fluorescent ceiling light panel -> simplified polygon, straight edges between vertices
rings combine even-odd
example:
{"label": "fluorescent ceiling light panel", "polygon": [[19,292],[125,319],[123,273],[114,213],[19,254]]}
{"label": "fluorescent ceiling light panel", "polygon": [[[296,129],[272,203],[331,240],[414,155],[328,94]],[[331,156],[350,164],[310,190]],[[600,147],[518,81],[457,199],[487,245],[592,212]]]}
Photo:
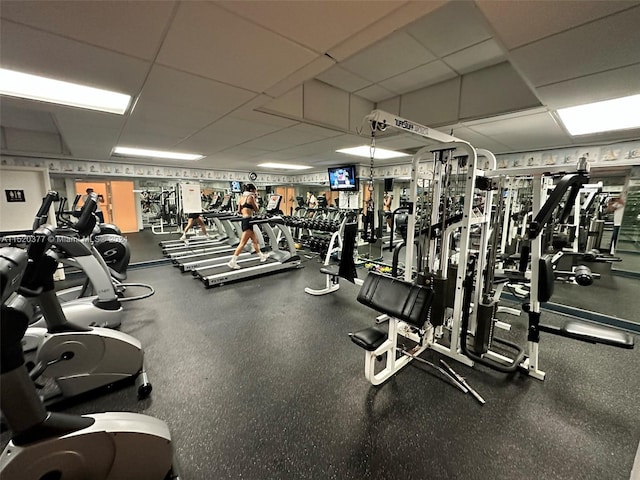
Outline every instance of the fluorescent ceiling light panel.
{"label": "fluorescent ceiling light panel", "polygon": [[198,154],[151,150],[126,147],[116,147],[114,150],[114,154],[121,155],[138,157],[183,160],[191,161],[203,159],[205,156]]}
{"label": "fluorescent ceiling light panel", "polygon": [[278,163],[266,162],[268,163],[257,164],[258,167],[278,169],[301,170],[308,169],[312,167],[308,166],[289,164]]}
{"label": "fluorescent ceiling light panel", "polygon": [[635,128],[640,128],[640,94],[631,96],[572,107],[557,110],[559,117],[571,135],[580,135]]}
{"label": "fluorescent ceiling light panel", "polygon": [[0,94],[10,96],[40,101],[123,115],[131,101],[131,96],[124,94],[38,76],[0,68]]}
{"label": "fluorescent ceiling light panel", "polygon": [[[338,153],[342,153],[362,157],[371,158],[371,147],[367,145],[363,145],[363,146],[348,148],[337,150]],[[404,153],[385,149],[377,147],[376,146],[374,155],[374,159],[386,159],[410,156],[409,154]]]}

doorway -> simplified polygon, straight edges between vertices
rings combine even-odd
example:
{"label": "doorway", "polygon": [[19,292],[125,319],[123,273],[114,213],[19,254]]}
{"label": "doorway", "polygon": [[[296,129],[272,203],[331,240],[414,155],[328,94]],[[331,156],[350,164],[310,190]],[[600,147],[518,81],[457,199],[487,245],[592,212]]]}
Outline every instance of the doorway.
{"label": "doorway", "polygon": [[113,223],[118,226],[122,233],[130,233],[139,231],[136,207],[136,197],[134,191],[134,185],[133,181],[125,181],[94,181],[90,182],[82,181],[77,181],[75,184],[76,193],[85,196],[87,188],[93,188],[95,193],[104,195],[104,202],[101,206],[106,223]]}
{"label": "doorway", "polygon": [[293,210],[297,205],[295,198],[295,191],[294,187],[282,186],[275,188],[275,193],[282,196],[280,208],[284,213],[286,215],[292,215]]}

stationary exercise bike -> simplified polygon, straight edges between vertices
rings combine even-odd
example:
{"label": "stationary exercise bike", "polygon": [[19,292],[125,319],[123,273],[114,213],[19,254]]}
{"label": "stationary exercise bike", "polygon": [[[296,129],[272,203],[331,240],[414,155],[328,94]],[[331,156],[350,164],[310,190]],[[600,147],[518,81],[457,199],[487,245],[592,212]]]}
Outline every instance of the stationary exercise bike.
{"label": "stationary exercise bike", "polygon": [[[29,373],[34,382],[48,378],[53,380],[56,388],[49,388],[48,393],[44,393],[45,401],[56,401],[74,396],[128,379],[135,379],[139,398],[145,398],[151,393],[152,387],[144,370],[144,354],[141,343],[136,339],[124,333],[106,328],[80,326],[68,321],[55,293],[53,276],[58,264],[57,254],[50,249],[52,244],[78,247],[75,242],[66,243],[56,236],[53,227],[44,224],[36,230],[28,247],[32,260],[30,264],[32,274],[24,279],[12,306],[26,312],[33,312],[33,303],[38,306],[46,321],[47,328],[29,327],[27,343],[37,345],[32,362],[34,366]],[[34,260],[33,250],[37,247],[42,250]]]}
{"label": "stationary exercise bike", "polygon": [[[24,311],[25,303],[20,301],[19,289],[46,292],[53,283],[53,274],[46,252],[46,238],[40,234],[52,232],[43,229],[26,251],[15,247],[0,248],[1,307],[0,326],[0,406],[13,437],[0,456],[0,477],[4,480],[130,480],[180,480],[173,457],[171,437],[167,425],[159,419],[134,413],[107,413],[78,416],[47,412],[24,365],[21,343],[21,339],[28,325],[29,310]],[[50,315],[51,304],[43,302],[44,315]],[[61,358],[67,356],[71,352],[61,352]]]}

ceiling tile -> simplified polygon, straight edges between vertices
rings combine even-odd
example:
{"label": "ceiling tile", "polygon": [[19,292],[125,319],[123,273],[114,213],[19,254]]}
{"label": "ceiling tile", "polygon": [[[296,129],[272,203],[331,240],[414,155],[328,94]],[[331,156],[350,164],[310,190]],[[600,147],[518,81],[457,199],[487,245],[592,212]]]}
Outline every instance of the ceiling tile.
{"label": "ceiling tile", "polygon": [[490,38],[490,34],[485,25],[485,20],[472,1],[451,1],[432,13],[416,21],[407,28],[407,32],[415,38],[425,47],[438,56],[442,57],[476,44]]}
{"label": "ceiling tile", "polygon": [[24,108],[24,102],[17,99],[7,97],[2,99],[0,111],[0,123],[3,127],[41,132],[58,133],[58,129],[55,124],[52,116],[50,112],[33,109]]}
{"label": "ceiling tile", "polygon": [[372,82],[363,78],[344,69],[338,65],[334,65],[333,67],[316,76],[317,79],[348,92],[353,92],[371,85]]}
{"label": "ceiling tile", "polygon": [[303,115],[303,103],[304,89],[302,84],[294,89],[279,97],[271,100],[258,109],[268,113],[281,114],[286,117],[292,117],[298,119],[302,119]]}
{"label": "ceiling tile", "polygon": [[508,62],[500,64],[467,74],[462,77],[462,86],[460,94],[460,104],[459,115],[461,119],[466,119],[490,116],[498,114],[531,108],[540,105],[539,101],[522,79]]}
{"label": "ceiling tile", "polygon": [[356,33],[345,41],[330,50],[328,54],[337,61],[344,60],[376,42],[397,31],[419,18],[435,10],[449,0],[432,0],[428,1],[410,1],[402,3],[398,2],[399,7],[382,18],[369,28]]}
{"label": "ceiling tile", "polygon": [[319,56],[293,73],[270,87],[263,92],[272,97],[277,97],[286,93],[292,89],[307,81],[313,81],[315,76],[334,65],[334,61],[326,56]]}
{"label": "ceiling tile", "polygon": [[394,93],[378,85],[371,85],[371,86],[354,93],[357,95],[373,102],[378,102],[387,98],[395,96]]}
{"label": "ceiling tile", "polygon": [[385,148],[398,151],[419,148],[425,145],[425,140],[421,137],[410,134],[400,133],[397,135],[379,139],[376,140],[376,145]]}
{"label": "ceiling tile", "polygon": [[414,38],[403,32],[398,32],[340,63],[341,67],[357,75],[373,82],[377,82],[407,71],[419,65],[425,64],[435,59],[434,55],[418,43]]}
{"label": "ceiling tile", "polygon": [[439,127],[438,130],[442,132],[468,142],[475,148],[483,148],[488,150],[495,154],[511,151],[511,147],[501,143],[492,138],[485,136],[462,124],[456,124],[443,127]]}
{"label": "ceiling tile", "polygon": [[142,132],[153,133],[157,135],[170,135],[182,139],[187,137],[214,122],[219,116],[203,110],[196,110],[176,104],[169,104],[148,100],[144,102],[138,102],[134,111],[127,122],[126,127],[126,132]]}
{"label": "ceiling tile", "polygon": [[161,66],[154,66],[144,86],[136,108],[147,101],[151,101],[194,111],[198,114],[207,113],[213,119],[234,110],[256,96],[255,93],[208,79]]}
{"label": "ceiling tile", "polygon": [[70,110],[61,108],[55,115],[57,125],[66,144],[74,156],[84,159],[94,159],[98,160],[110,158],[112,150],[117,143],[124,120],[122,116],[76,109]]}
{"label": "ceiling tile", "polygon": [[293,73],[316,58],[317,54],[260,26],[254,24],[211,3],[203,2],[183,2],[180,6],[158,56],[159,63],[260,93]]}
{"label": "ceiling tile", "polygon": [[505,56],[501,48],[493,39],[490,39],[459,51],[443,58],[443,61],[459,74],[464,74],[505,61]]}
{"label": "ceiling tile", "polygon": [[259,95],[232,112],[230,116],[236,118],[258,123],[262,123],[282,128],[288,127],[294,125],[299,122],[273,113],[268,113],[255,110],[273,99],[265,95]]}
{"label": "ceiling tile", "polygon": [[310,121],[334,127],[343,131],[349,129],[349,93],[319,81],[316,80],[305,83],[304,88],[304,118]]}
{"label": "ceiling tile", "polygon": [[460,89],[461,77],[456,78],[425,88],[402,95],[400,103],[401,107],[400,114],[402,117],[429,127],[452,123],[458,120],[460,96]]}
{"label": "ceiling tile", "polygon": [[403,94],[456,77],[456,73],[442,61],[437,60],[378,83],[379,85],[397,94]]}
{"label": "ceiling tile", "polygon": [[564,132],[550,113],[540,113],[484,123],[469,128],[475,132],[488,137],[515,150],[529,150],[539,148],[558,147],[572,144],[571,140]]}
{"label": "ceiling tile", "polygon": [[0,27],[0,43],[2,47],[2,67],[56,79],[110,90],[135,96],[141,88],[150,67],[149,63],[135,58],[78,42],[8,22],[3,20]]}
{"label": "ceiling tile", "polygon": [[149,60],[154,58],[162,41],[164,33],[172,16],[176,3],[172,1],[149,1],[129,2],[105,0],[97,1],[26,1],[2,0],[2,17],[75,40]]}
{"label": "ceiling tile", "polygon": [[310,135],[314,135],[318,139],[325,139],[329,138],[342,136],[343,134],[341,131],[310,124],[301,123],[291,128],[290,127],[289,131],[299,132]]}
{"label": "ceiling tile", "polygon": [[295,146],[297,146],[316,141],[320,138],[315,132],[311,133],[299,129],[295,126],[281,130],[263,136],[245,144],[250,147],[255,148],[273,151],[281,150]]}
{"label": "ceiling tile", "polygon": [[239,118],[228,116],[219,120],[195,134],[180,143],[181,147],[187,149],[193,149],[207,155],[228,148],[248,142],[256,137],[260,137],[281,129],[281,127],[271,124],[261,123],[249,121]]}
{"label": "ceiling tile", "polygon": [[[161,150],[175,150],[184,151],[176,147],[180,142],[184,140],[184,136],[177,136],[174,134],[167,134],[172,131],[168,127],[160,128],[155,125],[147,125],[143,124],[136,128],[127,129],[118,139],[118,145],[127,147],[156,149]],[[186,153],[202,153],[199,151],[191,150]]]}
{"label": "ceiling tile", "polygon": [[545,86],[536,89],[537,95],[544,104],[554,109],[594,102],[636,94],[640,93],[640,63],[630,66],[607,71]]}
{"label": "ceiling tile", "polygon": [[516,66],[531,82],[535,86],[542,86],[640,62],[640,7],[608,17],[527,45],[512,51],[510,57]]}
{"label": "ceiling tile", "polygon": [[633,1],[603,0],[577,1],[515,1],[493,0],[476,0],[477,5],[494,29],[503,43],[510,49],[538,40],[631,7],[638,4],[637,0]]}
{"label": "ceiling tile", "polygon": [[365,116],[369,115],[376,105],[372,102],[356,95],[350,95],[349,104],[349,126],[348,130],[351,132],[357,132],[362,130],[365,124],[363,124]]}
{"label": "ceiling tile", "polygon": [[323,1],[309,2],[297,2],[272,0],[268,2],[254,2],[220,1],[216,3],[224,8],[297,42],[319,53],[323,54],[332,47],[345,40],[358,31],[386,16],[391,12],[399,7],[399,3],[395,1],[378,1],[374,2],[359,0],[351,0],[347,2],[327,2]]}

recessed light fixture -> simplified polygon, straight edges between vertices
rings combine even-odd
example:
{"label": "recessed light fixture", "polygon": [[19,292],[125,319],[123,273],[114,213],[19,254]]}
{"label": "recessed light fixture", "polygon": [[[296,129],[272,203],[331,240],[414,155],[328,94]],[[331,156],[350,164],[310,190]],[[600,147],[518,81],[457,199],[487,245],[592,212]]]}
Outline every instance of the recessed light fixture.
{"label": "recessed light fixture", "polygon": [[559,117],[571,135],[580,135],[635,128],[640,128],[640,94],[571,107],[557,110]]}
{"label": "recessed light fixture", "polygon": [[131,96],[124,94],[53,79],[0,68],[0,94],[10,96],[52,103],[122,115],[126,111],[131,100]]}
{"label": "recessed light fixture", "polygon": [[302,170],[312,168],[308,166],[289,164],[277,163],[269,162],[265,162],[267,163],[258,164],[257,167],[268,168],[279,169],[298,170]]}
{"label": "recessed light fixture", "polygon": [[192,161],[204,158],[204,156],[200,154],[185,153],[142,149],[127,147],[116,147],[114,150],[114,154],[119,155],[139,157],[168,159]]}
{"label": "recessed light fixture", "polygon": [[[342,153],[367,158],[371,158],[371,147],[367,145],[363,145],[363,146],[348,148],[337,150],[338,153]],[[404,153],[385,149],[377,147],[376,146],[374,155],[374,159],[386,159],[410,156],[409,154]]]}

